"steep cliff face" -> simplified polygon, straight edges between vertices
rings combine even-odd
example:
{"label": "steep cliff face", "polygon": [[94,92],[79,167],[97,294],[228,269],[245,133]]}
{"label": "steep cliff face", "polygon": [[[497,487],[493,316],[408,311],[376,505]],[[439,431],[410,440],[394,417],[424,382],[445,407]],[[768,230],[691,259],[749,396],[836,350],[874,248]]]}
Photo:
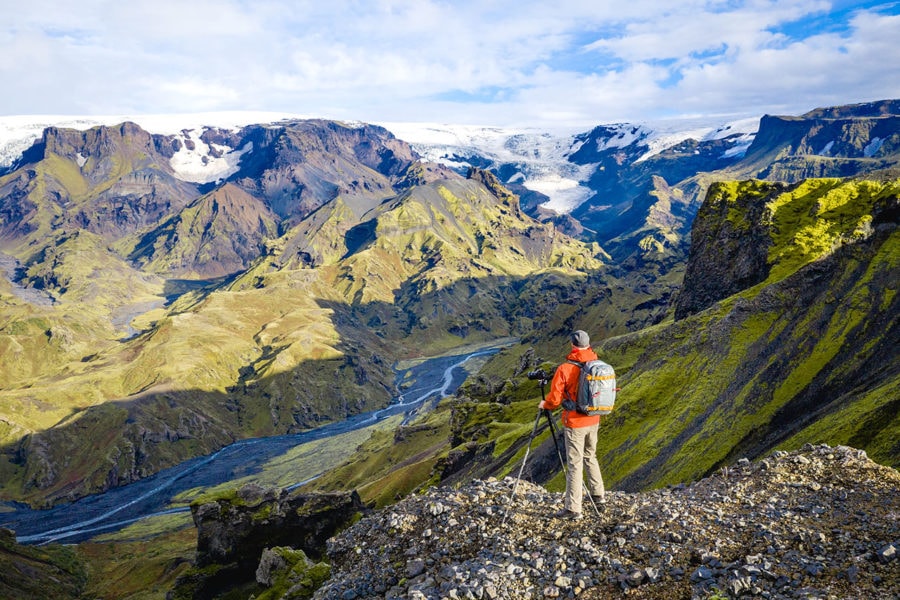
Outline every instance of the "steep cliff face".
{"label": "steep cliff face", "polygon": [[862,241],[872,235],[878,225],[888,229],[895,225],[898,200],[898,184],[860,181],[815,180],[793,185],[755,181],[718,183],[711,186],[704,204],[694,221],[691,249],[683,286],[676,305],[675,318],[680,319],[704,309],[716,302],[768,279],[773,265],[779,264],[774,280],[806,262],[818,260],[844,245]]}
{"label": "steep cliff face", "polygon": [[675,318],[680,319],[704,309],[718,301],[764,281],[769,273],[768,254],[772,244],[771,235],[772,213],[766,200],[784,193],[787,186],[748,180],[737,184],[717,183],[710,187],[706,200],[695,218],[692,233],[692,242],[683,285],[675,305]]}

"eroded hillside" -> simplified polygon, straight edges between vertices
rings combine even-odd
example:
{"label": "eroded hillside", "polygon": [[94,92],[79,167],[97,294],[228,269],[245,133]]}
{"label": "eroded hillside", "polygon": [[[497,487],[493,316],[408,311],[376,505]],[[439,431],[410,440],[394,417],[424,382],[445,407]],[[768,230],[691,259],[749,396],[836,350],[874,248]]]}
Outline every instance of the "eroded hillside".
{"label": "eroded hillside", "polygon": [[[132,125],[83,133],[49,131],[30,155],[34,160],[2,180],[15,183],[30,168],[35,174],[27,194],[37,208],[28,235],[11,232],[3,247],[19,265],[4,283],[2,386],[3,479],[7,496],[39,503],[70,499],[133,481],[188,458],[211,452],[237,439],[296,431],[386,405],[394,395],[392,364],[401,357],[439,352],[458,345],[520,334],[552,317],[552,308],[604,268],[607,257],[599,246],[580,242],[528,217],[491,174],[474,170],[468,178],[415,161],[410,149],[384,131],[323,122],[302,122],[265,130],[252,128],[232,144],[247,149],[238,171],[211,191],[169,202],[173,209],[149,225],[123,215],[123,230],[94,230],[70,219],[69,206],[95,213],[142,154],[126,143],[133,137],[155,146],[166,145]],[[150,181],[115,200],[127,204],[160,193]],[[15,290],[40,290],[49,301],[38,305]],[[42,234],[43,214],[58,211],[52,234]],[[101,168],[82,158],[90,151],[118,168]],[[94,138],[116,142],[89,146]],[[166,157],[146,154],[157,165]],[[52,181],[57,195],[45,194]],[[533,302],[538,294],[550,305]]]}

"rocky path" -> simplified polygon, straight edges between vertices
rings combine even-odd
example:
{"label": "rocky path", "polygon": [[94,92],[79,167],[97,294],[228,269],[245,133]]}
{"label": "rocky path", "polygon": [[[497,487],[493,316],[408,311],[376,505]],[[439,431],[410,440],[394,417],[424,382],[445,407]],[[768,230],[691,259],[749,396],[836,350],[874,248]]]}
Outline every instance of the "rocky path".
{"label": "rocky path", "polygon": [[586,517],[578,521],[560,521],[548,516],[562,505],[562,495],[522,482],[514,500],[508,504],[515,479],[475,481],[459,489],[438,488],[404,500],[359,522],[328,544],[334,575],[314,596],[320,599],[391,598],[497,599],[502,598],[741,598],[900,598],[900,473],[870,461],[863,452],[848,447],[808,446],[798,453],[777,452],[755,464],[745,460],[700,482],[637,494],[611,492],[600,517]]}

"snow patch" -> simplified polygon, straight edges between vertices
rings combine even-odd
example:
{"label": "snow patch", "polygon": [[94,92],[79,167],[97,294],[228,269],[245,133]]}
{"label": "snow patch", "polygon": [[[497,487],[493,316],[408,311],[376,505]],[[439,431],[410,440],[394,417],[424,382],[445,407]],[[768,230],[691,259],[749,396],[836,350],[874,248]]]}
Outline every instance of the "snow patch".
{"label": "snow patch", "polygon": [[169,161],[176,177],[185,181],[200,183],[208,183],[224,179],[237,172],[241,156],[252,149],[252,143],[248,142],[240,150],[235,150],[227,146],[204,142],[201,138],[202,133],[197,130],[183,131],[183,146]]}
{"label": "snow patch", "polygon": [[818,154],[820,155],[827,156],[830,152],[835,142],[832,140],[827,143]]}
{"label": "snow patch", "polygon": [[543,178],[526,181],[524,185],[527,189],[544,194],[551,199],[539,206],[551,210],[561,214],[569,213],[589,199],[594,192],[573,179],[565,178],[555,174],[551,174]]}
{"label": "snow patch", "polygon": [[868,158],[872,157],[879,151],[883,144],[883,139],[879,137],[874,137],[870,142],[863,150],[863,155]]}
{"label": "snow patch", "polygon": [[746,133],[734,139],[733,145],[722,154],[722,158],[742,158],[746,153],[755,138],[756,134],[754,133]]}
{"label": "snow patch", "polygon": [[597,139],[597,151],[602,151],[614,148],[625,148],[633,144],[644,141],[651,137],[653,133],[652,130],[643,125],[620,124],[616,127],[618,132],[605,139]]}
{"label": "snow patch", "polygon": [[726,157],[739,157],[746,153],[759,127],[759,118],[752,117],[735,120],[724,124],[712,121],[707,118],[651,122],[644,125],[650,133],[645,143],[649,146],[649,150],[635,161],[641,162],[659,153],[688,139],[692,139],[700,141],[709,141],[722,139],[740,134],[735,140],[735,145],[722,154]]}
{"label": "snow patch", "polygon": [[87,158],[83,156],[79,151],[76,155],[76,161],[79,167],[80,168],[81,168],[86,164],[87,160]]}

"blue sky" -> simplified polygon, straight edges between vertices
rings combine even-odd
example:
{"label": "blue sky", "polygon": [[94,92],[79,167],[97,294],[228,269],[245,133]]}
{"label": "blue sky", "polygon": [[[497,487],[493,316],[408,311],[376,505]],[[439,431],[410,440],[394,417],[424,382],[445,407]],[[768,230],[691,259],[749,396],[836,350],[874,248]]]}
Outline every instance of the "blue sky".
{"label": "blue sky", "polygon": [[33,0],[28,3],[0,0],[0,75],[4,82],[0,114],[105,115],[179,113],[237,110],[286,112],[300,115],[375,122],[406,121],[511,126],[581,125],[678,117],[798,114],[816,107],[900,97],[900,2],[831,2],[820,0],[601,1],[559,0],[552,2],[520,0],[435,1],[139,0]]}

